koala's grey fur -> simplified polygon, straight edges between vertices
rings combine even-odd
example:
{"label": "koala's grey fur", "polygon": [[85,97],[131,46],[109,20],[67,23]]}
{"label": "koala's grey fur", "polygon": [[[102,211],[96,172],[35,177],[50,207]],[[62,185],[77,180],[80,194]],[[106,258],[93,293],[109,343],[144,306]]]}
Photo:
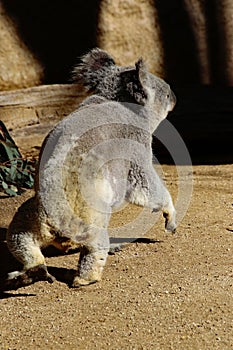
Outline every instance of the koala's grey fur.
{"label": "koala's grey fur", "polygon": [[35,190],[35,196],[20,207],[9,227],[7,237],[8,246],[13,255],[23,264],[23,270],[10,273],[8,279],[16,282],[20,280],[21,285],[32,283],[41,275],[41,279],[53,280],[46,270],[44,257],[40,249],[51,244],[65,251],[72,242],[81,244],[81,251],[77,273],[73,281],[73,286],[86,285],[100,280],[109,249],[109,240],[107,229],[112,210],[122,204],[124,200],[150,208],[154,211],[162,210],[165,220],[165,228],[169,231],[175,232],[175,211],[170,194],[158,176],[152,164],[152,134],[159,124],[174,107],[176,99],[168,84],[148,72],[141,58],[133,67],[119,67],[107,53],[99,49],[94,49],[82,58],[82,62],[74,70],[74,78],[94,94],[84,100],[80,107],[59,123],[46,138],[41,151],[39,168],[37,174]]}

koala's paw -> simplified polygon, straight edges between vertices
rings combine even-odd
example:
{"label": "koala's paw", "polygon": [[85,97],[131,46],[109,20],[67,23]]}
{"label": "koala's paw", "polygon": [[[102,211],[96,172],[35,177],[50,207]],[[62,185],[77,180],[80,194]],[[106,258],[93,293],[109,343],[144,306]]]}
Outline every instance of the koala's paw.
{"label": "koala's paw", "polygon": [[177,228],[175,220],[171,220],[173,219],[169,218],[169,215],[165,213],[163,213],[163,215],[165,219],[165,231],[169,233],[175,233],[176,231],[176,226]]}
{"label": "koala's paw", "polygon": [[86,280],[79,277],[75,277],[71,286],[73,288],[79,288],[83,286],[85,286],[96,283],[97,282],[99,281],[97,280]]}
{"label": "koala's paw", "polygon": [[171,223],[167,222],[169,223],[165,226],[165,232],[170,233],[174,233],[172,234],[176,233],[176,224],[172,223]]}
{"label": "koala's paw", "polygon": [[47,282],[52,283],[56,280],[53,276],[48,273],[47,268],[46,266],[42,264],[43,265],[38,265],[25,271],[21,272],[16,271],[8,274],[8,277],[4,284],[3,289],[4,290],[16,290],[19,288],[24,287],[39,281],[49,281]]}

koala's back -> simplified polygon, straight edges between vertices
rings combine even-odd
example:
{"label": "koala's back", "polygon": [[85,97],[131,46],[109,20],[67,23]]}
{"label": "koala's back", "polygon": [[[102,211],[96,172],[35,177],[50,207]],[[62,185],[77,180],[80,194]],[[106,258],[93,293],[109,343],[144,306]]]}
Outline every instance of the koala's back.
{"label": "koala's back", "polygon": [[47,214],[49,224],[62,235],[72,236],[78,230],[81,236],[83,231],[87,231],[87,226],[94,223],[103,225],[105,221],[103,217],[105,212],[109,212],[112,206],[124,200],[127,186],[127,177],[131,161],[140,155],[139,149],[134,145],[143,144],[143,151],[142,158],[150,160],[151,154],[151,141],[150,134],[146,129],[147,123],[131,110],[120,103],[103,99],[101,103],[90,103],[88,98],[85,103],[76,111],[60,122],[48,136],[43,146],[37,178],[36,192],[42,208]]}

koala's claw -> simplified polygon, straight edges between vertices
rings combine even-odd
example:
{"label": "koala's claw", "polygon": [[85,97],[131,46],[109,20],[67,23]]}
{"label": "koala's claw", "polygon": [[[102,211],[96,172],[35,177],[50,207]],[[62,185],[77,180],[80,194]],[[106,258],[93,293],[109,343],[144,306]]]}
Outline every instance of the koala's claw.
{"label": "koala's claw", "polygon": [[165,230],[167,233],[171,233],[175,234],[176,232],[176,224],[175,224],[172,222],[168,222],[170,221],[166,222],[165,226]]}
{"label": "koala's claw", "polygon": [[176,227],[170,226],[172,227],[168,227],[168,225],[165,229],[165,232],[175,234],[176,232]]}
{"label": "koala's claw", "polygon": [[176,232],[176,224],[173,222],[166,221],[165,224],[165,232],[170,233],[171,233],[175,234]]}

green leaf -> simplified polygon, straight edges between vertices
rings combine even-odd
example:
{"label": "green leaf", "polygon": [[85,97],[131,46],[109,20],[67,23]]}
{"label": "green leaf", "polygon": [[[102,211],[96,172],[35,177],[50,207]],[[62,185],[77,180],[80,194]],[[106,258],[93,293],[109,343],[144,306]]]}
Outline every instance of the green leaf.
{"label": "green leaf", "polygon": [[10,196],[17,196],[18,193],[13,190],[9,188],[5,190],[5,193],[9,195]]}
{"label": "green leaf", "polygon": [[36,163],[36,161],[30,161],[23,158],[18,149],[14,141],[11,137],[5,126],[1,120],[0,122],[0,188],[6,193],[11,196],[14,196],[23,192],[24,192],[24,188],[32,188],[34,184],[34,178]]}
{"label": "green leaf", "polygon": [[4,181],[2,181],[1,185],[4,190],[8,188],[8,184]]}

